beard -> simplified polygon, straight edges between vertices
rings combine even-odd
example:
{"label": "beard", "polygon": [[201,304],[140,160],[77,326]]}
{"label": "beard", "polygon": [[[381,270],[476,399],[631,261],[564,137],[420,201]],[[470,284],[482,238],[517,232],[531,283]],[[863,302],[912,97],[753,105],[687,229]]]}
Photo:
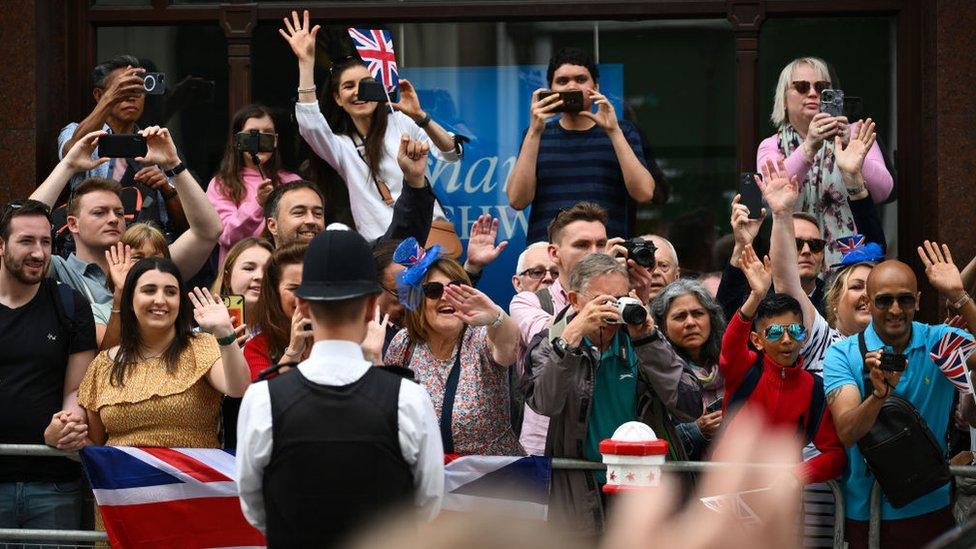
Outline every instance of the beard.
{"label": "beard", "polygon": [[45,260],[42,268],[37,275],[28,273],[24,260],[16,261],[5,256],[0,261],[5,269],[11,273],[13,277],[21,283],[27,285],[31,285],[39,283],[46,275],[48,271],[50,263],[50,259]]}

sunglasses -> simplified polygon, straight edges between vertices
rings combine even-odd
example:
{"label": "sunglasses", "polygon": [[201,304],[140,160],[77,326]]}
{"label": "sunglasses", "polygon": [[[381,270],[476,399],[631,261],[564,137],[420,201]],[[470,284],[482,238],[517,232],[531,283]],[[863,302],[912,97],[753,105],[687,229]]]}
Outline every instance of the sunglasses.
{"label": "sunglasses", "polygon": [[[443,295],[445,287],[445,284],[438,282],[428,282],[422,284],[422,290],[425,297],[429,299],[440,299]],[[461,285],[466,283],[462,281],[455,280],[448,283],[447,286],[454,285]]]}
{"label": "sunglasses", "polygon": [[888,309],[893,306],[893,305],[896,300],[901,309],[914,309],[917,303],[917,299],[915,295],[911,294],[902,294],[897,296],[889,295],[881,295],[875,296],[874,300],[875,306],[879,309]]}
{"label": "sunglasses", "polygon": [[802,252],[804,245],[808,245],[812,253],[820,253],[825,249],[826,240],[817,238],[811,239],[806,239],[796,238],[795,240],[797,252]]}
{"label": "sunglasses", "polygon": [[784,333],[788,333],[790,338],[796,342],[803,342],[807,336],[806,328],[801,323],[792,323],[788,325],[771,325],[765,328],[764,335],[767,340],[773,342],[780,340],[783,337]]}
{"label": "sunglasses", "polygon": [[16,212],[26,207],[30,207],[32,210],[37,211],[46,217],[50,223],[51,219],[51,210],[49,206],[39,201],[28,199],[17,199],[7,204],[0,216],[0,220],[8,221]]}
{"label": "sunglasses", "polygon": [[557,268],[551,268],[547,269],[542,267],[536,267],[538,268],[527,269],[518,274],[521,276],[527,276],[532,279],[542,279],[545,275],[548,272],[554,280],[559,277],[559,272]]}
{"label": "sunglasses", "polygon": [[[799,94],[807,94],[811,88],[811,82],[807,81],[794,81],[790,84]],[[831,83],[828,81],[816,81],[812,85],[818,95],[822,93],[825,90],[831,88]]]}

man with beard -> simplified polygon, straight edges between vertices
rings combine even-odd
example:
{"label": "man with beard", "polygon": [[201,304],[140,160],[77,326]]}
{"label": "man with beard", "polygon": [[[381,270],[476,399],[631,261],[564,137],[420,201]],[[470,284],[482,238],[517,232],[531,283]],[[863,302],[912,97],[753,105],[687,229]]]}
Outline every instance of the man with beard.
{"label": "man with beard", "polygon": [[[830,347],[824,360],[824,381],[826,396],[839,438],[847,447],[849,467],[843,481],[846,510],[846,537],[850,547],[867,547],[870,494],[874,480],[856,443],[871,430],[885,401],[893,394],[910,401],[928,426],[942,452],[946,452],[946,433],[953,407],[954,386],[929,354],[935,353],[946,337],[972,341],[972,336],[965,331],[942,324],[930,325],[913,321],[919,298],[917,278],[909,266],[897,260],[889,260],[876,265],[866,280],[872,320],[861,337],[850,337]],[[923,546],[953,525],[948,483],[896,509],[882,496],[880,544],[910,547]],[[927,242],[919,250],[930,284],[948,300],[970,326],[976,326],[976,307],[964,289],[961,277],[947,248]],[[906,366],[902,372],[882,368],[882,353],[897,353],[905,356]],[[976,355],[969,355],[965,365],[971,370],[976,364]],[[956,342],[962,357],[967,358],[966,345]],[[905,476],[911,475],[913,463],[904,462]],[[862,357],[861,342],[866,350]]]}
{"label": "man with beard", "polygon": [[[7,205],[0,219],[0,402],[4,403],[5,413],[0,414],[0,443],[25,444],[45,443],[63,450],[77,450],[83,445],[87,432],[84,412],[77,403],[77,389],[97,349],[92,313],[83,296],[76,290],[46,277],[52,251],[50,211],[45,204],[32,200],[18,200]],[[76,462],[63,458],[2,456],[0,460],[0,528],[80,529],[83,505],[80,467]]]}

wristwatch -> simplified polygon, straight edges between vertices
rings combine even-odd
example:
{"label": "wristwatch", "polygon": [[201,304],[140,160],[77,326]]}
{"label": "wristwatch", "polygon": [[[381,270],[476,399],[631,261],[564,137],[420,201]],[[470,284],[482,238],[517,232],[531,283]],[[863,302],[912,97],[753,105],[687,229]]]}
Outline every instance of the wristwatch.
{"label": "wristwatch", "polygon": [[579,347],[571,347],[561,336],[553,340],[553,346],[556,351],[560,356],[564,356],[567,354],[580,354]]}
{"label": "wristwatch", "polygon": [[852,197],[857,195],[865,191],[865,187],[863,184],[858,187],[855,188],[849,187],[846,188],[847,194]]}
{"label": "wristwatch", "polygon": [[181,160],[176,166],[169,170],[163,170],[163,172],[167,177],[172,178],[186,170],[185,164]]}
{"label": "wristwatch", "polygon": [[424,128],[431,122],[431,118],[429,114],[430,113],[425,113],[425,117],[421,120],[415,122],[417,126],[423,129]]}

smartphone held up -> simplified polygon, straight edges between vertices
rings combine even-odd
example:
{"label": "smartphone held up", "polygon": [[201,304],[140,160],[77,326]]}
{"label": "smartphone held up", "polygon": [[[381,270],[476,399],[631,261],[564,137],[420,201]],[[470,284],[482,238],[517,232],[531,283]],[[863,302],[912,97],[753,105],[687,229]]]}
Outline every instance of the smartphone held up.
{"label": "smartphone held up", "polygon": [[553,95],[559,95],[559,99],[563,103],[550,111],[557,113],[577,113],[584,110],[584,103],[583,92],[579,90],[571,91],[555,91],[548,90],[539,92],[538,99],[541,100]]}

